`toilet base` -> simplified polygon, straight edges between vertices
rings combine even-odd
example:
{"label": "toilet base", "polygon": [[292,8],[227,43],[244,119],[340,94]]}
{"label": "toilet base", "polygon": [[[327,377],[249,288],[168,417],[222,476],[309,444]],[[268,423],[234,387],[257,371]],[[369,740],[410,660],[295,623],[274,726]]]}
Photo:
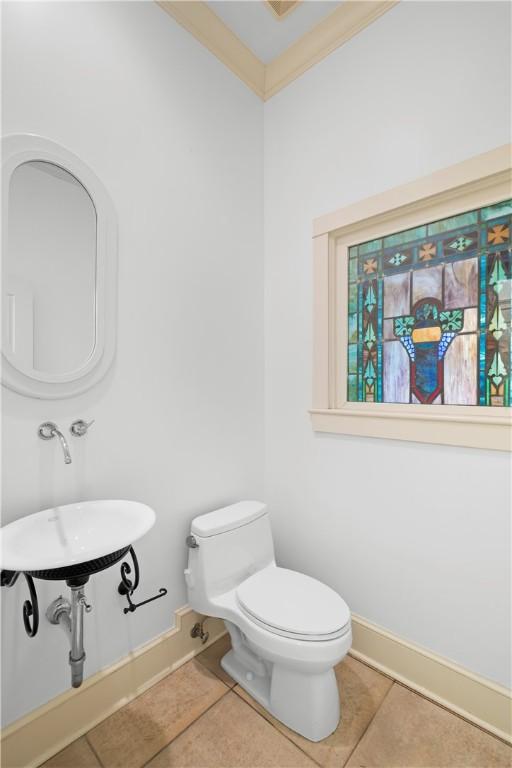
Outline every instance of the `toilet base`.
{"label": "toilet base", "polygon": [[326,738],[337,728],[340,718],[339,694],[335,674],[332,668],[323,672],[311,674],[305,674],[294,669],[275,663],[270,665],[272,672],[266,675],[256,674],[247,667],[233,649],[221,659],[221,667],[265,709],[284,724],[309,740],[316,742]]}

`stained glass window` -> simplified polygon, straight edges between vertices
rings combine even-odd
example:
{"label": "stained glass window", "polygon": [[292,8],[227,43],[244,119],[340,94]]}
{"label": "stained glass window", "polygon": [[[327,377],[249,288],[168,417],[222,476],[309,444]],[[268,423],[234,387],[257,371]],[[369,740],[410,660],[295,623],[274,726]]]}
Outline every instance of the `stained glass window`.
{"label": "stained glass window", "polygon": [[349,250],[348,275],[348,401],[496,406],[511,406],[511,234],[512,204],[509,200],[353,246]]}

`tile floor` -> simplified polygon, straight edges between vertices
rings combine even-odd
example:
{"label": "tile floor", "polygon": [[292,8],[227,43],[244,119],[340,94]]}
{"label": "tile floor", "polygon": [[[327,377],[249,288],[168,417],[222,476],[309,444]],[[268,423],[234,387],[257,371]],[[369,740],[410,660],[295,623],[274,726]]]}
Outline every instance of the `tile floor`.
{"label": "tile floor", "polygon": [[320,743],[312,743],[291,731],[267,713],[220,668],[219,660],[229,647],[227,635],[142,695],[111,716],[46,763],[41,768],[209,768],[398,768],[511,768],[512,749],[501,741],[349,656],[336,669],[341,695],[342,721],[336,732]]}

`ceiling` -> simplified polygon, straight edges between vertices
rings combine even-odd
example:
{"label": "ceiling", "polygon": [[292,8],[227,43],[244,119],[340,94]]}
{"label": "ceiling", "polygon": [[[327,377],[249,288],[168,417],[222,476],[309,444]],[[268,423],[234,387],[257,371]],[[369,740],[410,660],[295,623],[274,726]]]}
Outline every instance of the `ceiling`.
{"label": "ceiling", "polygon": [[341,5],[341,0],[303,0],[291,12],[281,19],[277,19],[264,0],[208,0],[207,5],[264,64],[268,64],[299,39],[319,22]]}

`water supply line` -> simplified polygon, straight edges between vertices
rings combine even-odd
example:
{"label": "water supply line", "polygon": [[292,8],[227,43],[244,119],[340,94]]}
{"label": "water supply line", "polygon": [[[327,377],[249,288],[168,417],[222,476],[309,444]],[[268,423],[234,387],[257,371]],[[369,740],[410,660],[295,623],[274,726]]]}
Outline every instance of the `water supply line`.
{"label": "water supply line", "polygon": [[84,612],[89,613],[92,609],[91,605],[87,604],[82,585],[70,585],[71,595],[71,602],[61,595],[51,603],[46,612],[46,616],[49,622],[62,627],[70,642],[69,662],[71,669],[71,679],[72,687],[79,688],[83,681],[83,669],[86,656],[83,643],[84,631]]}

